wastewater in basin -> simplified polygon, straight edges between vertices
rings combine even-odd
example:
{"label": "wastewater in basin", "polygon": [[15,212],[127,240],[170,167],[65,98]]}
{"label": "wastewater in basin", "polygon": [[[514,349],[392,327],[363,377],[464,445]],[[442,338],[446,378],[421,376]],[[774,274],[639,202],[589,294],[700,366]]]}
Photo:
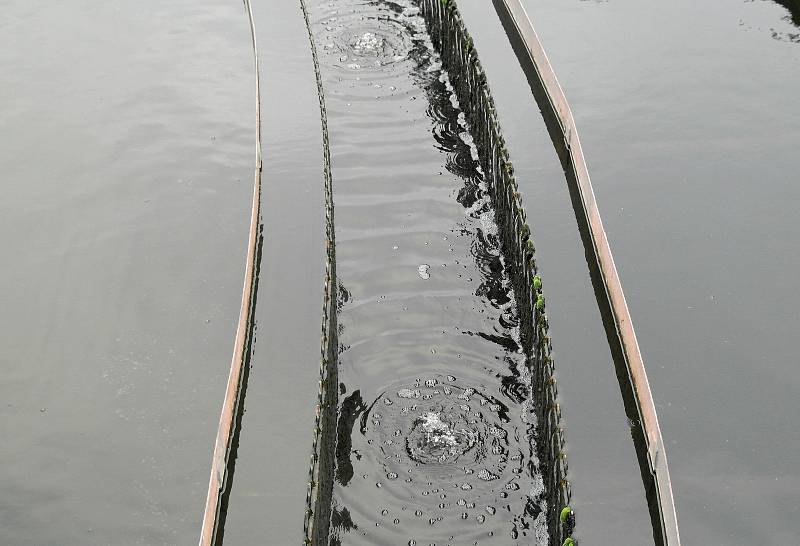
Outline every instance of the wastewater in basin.
{"label": "wastewater in basin", "polygon": [[320,50],[320,63],[326,97],[336,213],[337,270],[342,298],[340,309],[339,401],[330,545],[405,545],[546,544],[545,503],[536,450],[530,381],[519,339],[517,310],[501,251],[494,211],[466,122],[416,6],[411,2],[359,1],[309,2],[312,31]]}

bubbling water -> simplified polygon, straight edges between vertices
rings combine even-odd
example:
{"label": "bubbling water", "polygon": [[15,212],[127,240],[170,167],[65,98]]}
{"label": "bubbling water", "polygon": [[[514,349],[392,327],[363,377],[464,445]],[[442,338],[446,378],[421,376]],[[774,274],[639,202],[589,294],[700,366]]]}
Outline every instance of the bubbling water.
{"label": "bubbling water", "polygon": [[518,434],[508,419],[508,407],[479,387],[466,386],[453,376],[438,376],[424,380],[419,378],[408,384],[390,386],[370,406],[371,410],[364,421],[370,424],[360,429],[368,444],[380,450],[385,479],[380,486],[393,498],[415,497],[412,503],[425,508],[432,526],[448,518],[468,519],[477,524],[485,523],[486,514],[493,515],[501,503],[508,504],[509,491],[517,491],[521,487],[516,483],[523,470],[525,455],[520,451],[512,452],[509,443],[509,433]]}
{"label": "bubbling water", "polygon": [[462,428],[457,428],[456,420],[462,416],[447,413],[443,407],[441,412],[427,412],[415,420],[412,430],[406,439],[406,449],[410,458],[418,462],[427,463],[433,461],[444,463],[458,460],[459,457],[472,449],[476,442],[476,435],[473,431]]}
{"label": "bubbling water", "polygon": [[384,44],[384,39],[377,36],[371,32],[365,32],[363,35],[354,37],[356,38],[351,44],[353,51],[358,54],[364,55],[373,53],[378,55],[382,49]]}
{"label": "bubbling water", "polygon": [[[322,37],[324,50],[338,53],[340,65],[351,70],[362,70],[372,67],[379,70],[406,60],[417,48],[413,42],[420,33],[421,17],[409,17],[409,12],[388,10],[383,18],[364,17],[356,12],[337,12],[321,21],[325,32]],[[358,33],[352,30],[359,29]]]}
{"label": "bubbling water", "polygon": [[[503,414],[504,406],[497,400],[479,392],[475,388],[459,385],[454,377],[449,377],[415,381],[412,385],[388,391],[382,395],[384,410],[371,416],[376,429],[370,432],[379,436],[389,459],[397,464],[431,465],[430,473],[441,474],[449,469],[464,475],[478,474],[496,476],[503,471],[508,462],[508,447]],[[400,445],[396,440],[398,430],[404,441]]]}

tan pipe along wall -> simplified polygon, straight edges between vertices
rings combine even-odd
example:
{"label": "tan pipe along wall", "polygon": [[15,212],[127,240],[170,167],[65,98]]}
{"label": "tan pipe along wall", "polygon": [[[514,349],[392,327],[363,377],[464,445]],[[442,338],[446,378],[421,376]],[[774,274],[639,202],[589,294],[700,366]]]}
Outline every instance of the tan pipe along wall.
{"label": "tan pipe along wall", "polygon": [[665,448],[648,379],[632,321],[598,208],[572,112],[543,47],[520,0],[492,0],[536,99],[565,172],[585,250],[596,295],[617,369],[617,373],[629,417],[641,423],[641,429],[633,434],[649,504],[656,543],[668,546],[680,546],[680,536]]}

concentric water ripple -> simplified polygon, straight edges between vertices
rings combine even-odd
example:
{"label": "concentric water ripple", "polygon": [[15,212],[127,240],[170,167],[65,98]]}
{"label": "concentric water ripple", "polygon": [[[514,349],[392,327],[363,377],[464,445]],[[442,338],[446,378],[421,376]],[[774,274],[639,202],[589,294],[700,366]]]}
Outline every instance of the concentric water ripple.
{"label": "concentric water ripple", "polygon": [[453,376],[416,380],[408,386],[386,392],[382,395],[369,416],[371,425],[364,429],[369,443],[377,441],[385,454],[386,464],[391,473],[406,466],[418,467],[420,475],[434,478],[468,476],[475,474],[497,480],[508,464],[508,434],[503,424],[508,421],[508,408],[498,400],[469,387],[462,386]]}
{"label": "concentric water ripple", "polygon": [[414,60],[427,51],[421,43],[426,37],[416,8],[405,7],[389,2],[381,2],[378,10],[367,11],[356,8],[339,7],[345,3],[331,2],[319,11],[322,18],[316,23],[323,31],[319,39],[325,52],[336,56],[336,60],[328,66],[358,72],[362,75],[391,73],[392,65]]}
{"label": "concentric water ripple", "polygon": [[[526,535],[541,509],[530,494],[532,486],[526,473],[530,461],[529,426],[514,416],[507,404],[481,387],[473,388],[454,376],[436,375],[393,384],[366,406],[357,392],[346,399],[342,409],[350,411],[350,423],[361,425],[348,430],[354,436],[339,441],[349,449],[340,453],[339,468],[369,468],[349,487],[365,487],[375,504],[367,506],[353,504],[346,508],[348,528],[339,527],[335,540],[364,544],[382,544],[402,529],[430,541],[437,538],[444,544],[481,544],[496,536],[502,541]],[[374,530],[358,532],[356,521],[374,521]],[[358,536],[372,540],[355,541]]]}

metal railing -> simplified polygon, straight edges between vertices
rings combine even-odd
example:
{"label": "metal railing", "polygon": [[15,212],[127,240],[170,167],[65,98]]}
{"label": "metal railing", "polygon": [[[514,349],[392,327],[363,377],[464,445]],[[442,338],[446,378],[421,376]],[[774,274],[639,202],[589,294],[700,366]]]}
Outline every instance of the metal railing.
{"label": "metal railing", "polygon": [[572,112],[547,56],[526,12],[519,0],[493,0],[494,5],[540,108],[565,172],[586,254],[597,300],[602,315],[628,415],[632,422],[640,424],[640,429],[634,429],[633,436],[645,485],[656,542],[668,546],[680,546],[680,539],[677,518],[664,444],[643,360],[627,304],[598,208]]}
{"label": "metal railing", "polygon": [[261,238],[260,231],[262,152],[261,129],[261,100],[259,76],[259,61],[254,18],[249,0],[243,0],[249,23],[252,43],[255,78],[255,173],[244,282],[233,353],[226,390],[215,442],[199,546],[210,546],[217,542],[224,526],[226,496],[231,484],[232,471],[230,454],[235,447],[237,431],[241,417],[244,391],[247,378],[247,368],[251,351]]}

